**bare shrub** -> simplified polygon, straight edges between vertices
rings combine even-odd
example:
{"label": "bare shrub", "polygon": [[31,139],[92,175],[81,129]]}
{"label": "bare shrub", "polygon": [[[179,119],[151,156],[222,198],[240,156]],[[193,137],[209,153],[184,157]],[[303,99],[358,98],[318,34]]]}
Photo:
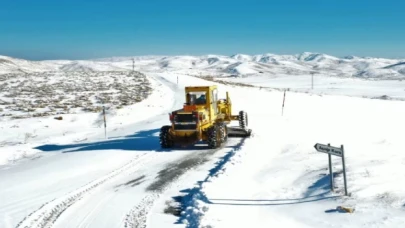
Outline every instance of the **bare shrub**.
{"label": "bare shrub", "polygon": [[24,142],[25,145],[27,143],[29,139],[33,137],[33,134],[31,133],[25,133]]}
{"label": "bare shrub", "polygon": [[[0,99],[0,105],[7,105],[7,110],[15,112],[13,118],[43,117],[57,113],[71,113],[71,109],[80,110],[86,112],[97,112],[101,111],[100,106],[109,106],[116,109],[142,101],[152,93],[151,85],[146,76],[139,72],[105,71],[107,72],[71,72],[67,73],[63,72],[48,72],[24,74],[14,74],[2,75],[0,78],[0,96],[9,98],[13,98],[13,102],[7,102]],[[31,115],[23,115],[24,111],[26,113],[36,112]]]}

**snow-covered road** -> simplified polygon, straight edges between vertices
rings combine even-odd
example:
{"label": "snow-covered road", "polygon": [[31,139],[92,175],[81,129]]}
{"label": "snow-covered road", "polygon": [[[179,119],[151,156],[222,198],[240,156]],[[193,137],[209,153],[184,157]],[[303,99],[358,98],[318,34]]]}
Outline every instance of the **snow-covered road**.
{"label": "snow-covered road", "polygon": [[[20,165],[7,166],[0,171],[0,182],[2,186],[0,190],[1,202],[0,210],[2,227],[37,227],[115,227],[131,226],[142,227],[139,218],[130,218],[138,213],[143,216],[141,211],[150,206],[145,202],[145,198],[151,198],[146,202],[152,203],[156,196],[164,191],[180,175],[192,168],[213,158],[214,152],[205,149],[164,151],[160,149],[158,137],[160,127],[168,123],[167,111],[139,122],[121,127],[117,130],[108,133],[109,139],[104,141],[97,140],[81,143],[59,144],[49,144],[35,147],[43,152],[41,158],[22,161]],[[172,102],[168,109],[174,109],[182,106],[183,90],[179,89],[176,85],[164,78],[156,75],[157,80],[172,91],[174,99],[161,102]],[[215,150],[219,155],[230,149]],[[229,145],[235,145],[239,140],[230,140]],[[163,170],[165,174],[158,173]]]}

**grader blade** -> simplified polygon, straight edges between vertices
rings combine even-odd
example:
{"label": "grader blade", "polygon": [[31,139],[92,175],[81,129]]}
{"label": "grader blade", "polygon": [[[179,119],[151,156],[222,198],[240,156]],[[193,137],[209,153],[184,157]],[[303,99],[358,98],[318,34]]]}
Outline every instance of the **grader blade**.
{"label": "grader blade", "polygon": [[251,135],[252,130],[250,129],[245,129],[240,127],[234,126],[230,127],[228,127],[228,137],[235,138],[241,138],[250,137]]}

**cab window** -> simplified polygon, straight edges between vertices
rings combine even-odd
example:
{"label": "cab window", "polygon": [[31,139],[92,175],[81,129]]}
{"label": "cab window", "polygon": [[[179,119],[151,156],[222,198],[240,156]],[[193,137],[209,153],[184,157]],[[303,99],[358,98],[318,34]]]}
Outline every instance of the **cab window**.
{"label": "cab window", "polygon": [[207,101],[206,94],[205,92],[191,92],[187,93],[187,104],[190,105],[205,105]]}

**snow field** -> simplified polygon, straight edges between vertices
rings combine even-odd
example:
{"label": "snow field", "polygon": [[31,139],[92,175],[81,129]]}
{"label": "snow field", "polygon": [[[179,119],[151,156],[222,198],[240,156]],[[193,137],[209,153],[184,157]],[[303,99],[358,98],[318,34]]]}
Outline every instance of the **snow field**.
{"label": "snow field", "polygon": [[405,82],[401,80],[367,80],[359,78],[332,77],[326,74],[314,74],[313,81],[313,90],[312,87],[312,75],[301,75],[293,76],[289,75],[265,76],[258,76],[234,78],[219,78],[219,79],[231,82],[243,83],[265,88],[274,88],[283,90],[287,90],[305,93],[323,95],[334,95],[367,98],[394,100],[405,100]]}
{"label": "snow field", "polygon": [[[157,159],[158,153],[146,153],[159,148],[154,130],[150,133],[142,133],[161,125],[162,111],[164,115],[164,122],[167,122],[167,114],[165,110],[172,106],[175,101],[173,90],[152,77],[151,82],[155,89],[147,99],[133,106],[118,110],[107,117],[109,140],[104,140],[104,130],[96,127],[83,138],[80,133],[72,134],[70,140],[67,136],[58,138],[49,136],[49,140],[28,142],[26,147],[37,152],[43,151],[35,157],[22,160],[15,164],[3,166],[1,186],[11,186],[3,189],[0,195],[8,197],[1,199],[0,218],[8,224],[15,225],[28,215],[33,216],[26,218],[25,222],[30,224],[34,220],[41,225],[48,224],[53,224],[56,218],[54,215],[60,213],[63,207],[62,216],[58,216],[55,225],[65,227],[67,222],[73,226],[83,224],[89,224],[107,227],[116,226],[117,216],[124,216],[133,207],[137,205],[137,197],[141,198],[144,193],[139,187],[140,195],[131,193],[131,185],[116,188],[120,193],[113,192],[114,184],[131,182],[134,175],[147,175],[143,182],[147,183],[153,181],[153,177],[149,175],[158,172],[165,163],[180,157],[185,154],[181,153],[169,156],[161,156],[162,159]],[[146,155],[151,159],[139,161],[141,165],[148,167],[136,172],[131,168],[126,169],[125,163],[139,155]],[[91,115],[82,126],[78,125],[71,127],[82,128],[93,125],[100,118],[98,114],[79,114],[79,118]],[[108,207],[104,209],[94,207],[100,203],[100,207],[108,204],[101,204],[100,198],[106,203],[115,200],[116,206],[115,213],[110,213]],[[97,216],[103,213],[109,214],[111,219],[109,223],[102,220],[98,222]],[[16,147],[6,146],[4,152],[16,153]],[[112,178],[106,176],[109,172],[118,173]],[[76,211],[82,211],[84,216],[77,216]],[[21,123],[27,123],[27,119],[17,121]],[[80,190],[87,184],[92,187]],[[80,142],[72,140],[80,136]],[[54,127],[54,134],[59,129]],[[88,202],[85,207],[81,202]],[[140,168],[138,163],[134,168]],[[8,154],[2,154],[4,158]],[[48,206],[40,208],[44,204]],[[20,180],[24,184],[19,184]],[[81,209],[71,209],[77,207]],[[169,98],[169,102],[165,98]]]}
{"label": "snow field", "polygon": [[[10,134],[1,138],[5,145],[0,152],[5,163],[12,156],[21,154],[23,149],[36,154],[39,159],[26,159],[12,166],[3,166],[0,178],[2,186],[0,214],[11,220],[10,224],[20,221],[30,213],[35,212],[24,222],[30,222],[39,214],[37,222],[50,221],[57,227],[95,226],[100,227],[193,227],[280,227],[404,227],[405,194],[402,182],[405,176],[401,171],[405,162],[404,148],[401,132],[405,124],[402,119],[405,108],[402,101],[391,101],[287,92],[284,113],[281,117],[283,92],[253,88],[219,85],[219,98],[225,98],[225,92],[229,91],[235,115],[241,109],[249,114],[249,128],[253,129],[253,136],[238,144],[236,140],[226,147],[207,157],[208,161],[202,165],[192,168],[176,180],[163,180],[165,186],[161,192],[148,191],[148,186],[160,180],[160,171],[173,172],[165,166],[182,162],[186,155],[198,158],[207,151],[172,151],[168,153],[158,153],[159,147],[157,139],[158,129],[169,122],[167,113],[176,108],[180,108],[184,99],[183,86],[198,85],[210,85],[216,83],[181,74],[165,72],[161,73],[149,73],[154,91],[146,100],[129,107],[109,113],[107,117],[109,139],[105,140],[101,114],[80,114],[75,121],[67,114],[62,121],[46,118],[2,122]],[[343,184],[340,159],[333,156],[333,164],[336,188],[334,193],[330,193],[327,155],[314,151],[314,143],[329,143],[333,146],[345,145],[349,197],[343,197]],[[70,195],[79,196],[87,189],[80,187],[97,180],[102,180],[115,170],[119,170],[139,155],[144,155],[148,158],[139,169],[135,167],[127,169],[108,181],[95,187],[81,201],[73,197],[74,203],[70,205]],[[179,218],[165,213],[166,201],[182,195],[184,211]],[[356,209],[353,214],[336,213],[336,206],[348,206]],[[339,91],[343,94],[357,93],[357,87],[342,86]],[[28,137],[26,144],[14,145],[22,142],[24,133],[35,131],[36,137]],[[61,209],[66,209],[57,220],[46,215]],[[54,199],[62,204],[51,204],[41,209],[41,205]],[[18,133],[21,139],[17,140],[10,135]],[[41,124],[49,126],[40,128]]]}
{"label": "snow field", "polygon": [[[173,151],[169,153],[158,153],[159,147],[157,137],[159,128],[163,125],[168,123],[168,109],[181,107],[183,92],[178,93],[178,88],[158,76],[150,76],[156,79],[157,90],[163,93],[157,93],[156,99],[145,100],[146,107],[165,103],[162,107],[157,108],[158,113],[144,113],[144,119],[138,116],[140,120],[136,120],[129,116],[120,116],[118,112],[109,119],[111,123],[118,123],[126,118],[132,118],[116,128],[109,128],[109,139],[103,140],[103,131],[89,135],[87,140],[80,142],[73,142],[66,139],[59,141],[54,138],[45,144],[27,143],[33,148],[42,151],[41,156],[33,161],[26,159],[12,166],[4,166],[3,172],[2,185],[11,186],[3,189],[1,195],[8,195],[2,199],[3,204],[0,211],[0,216],[8,218],[14,227],[19,222],[32,225],[62,227],[92,226],[99,227],[109,227],[122,226],[143,227],[152,215],[148,214],[157,198],[153,189],[147,190],[151,186],[160,186],[164,189],[158,195],[162,194],[177,178],[174,174],[187,171],[176,167],[176,163],[182,166],[184,157],[189,154],[193,160],[200,160],[200,151]],[[140,164],[127,169],[125,165],[132,158]],[[137,154],[146,155],[150,159],[140,161],[136,159]],[[25,188],[19,188],[19,181],[24,183]],[[210,153],[206,153],[206,159],[210,160]],[[175,169],[166,169],[167,164]],[[42,193],[39,198],[35,193]],[[110,172],[114,173],[113,177],[109,176]],[[9,178],[13,175],[19,179]]]}
{"label": "snow field", "polygon": [[[283,92],[270,92],[258,89],[236,88],[220,85],[220,91],[228,90],[235,110],[243,109],[249,113],[249,124],[255,135],[246,142],[224,166],[216,178],[210,178],[194,191],[182,217],[192,227],[231,227],[252,224],[256,227],[267,227],[271,225],[288,225],[294,227],[368,227],[372,225],[380,227],[400,227],[405,221],[403,216],[405,201],[405,194],[400,180],[404,179],[405,175],[400,171],[405,163],[405,155],[399,151],[404,150],[403,140],[399,130],[405,128],[405,122],[401,120],[405,109],[402,101],[389,101],[337,96],[324,96],[287,92],[284,116],[281,115]],[[343,197],[344,193],[341,159],[333,156],[335,192],[331,194],[329,183],[327,155],[316,151],[313,146],[317,143],[329,144],[339,147],[344,144],[345,149],[349,197]],[[349,206],[357,209],[351,218],[329,212],[338,206]],[[194,84],[212,84],[212,82],[201,83],[200,79],[179,75],[180,86]],[[177,75],[166,75],[171,81],[176,81]]]}
{"label": "snow field", "polygon": [[[24,119],[7,120],[0,120],[0,129],[8,134],[0,134],[0,164],[5,164],[14,163],[23,158],[28,158],[33,156],[40,151],[31,148],[42,145],[56,142],[63,143],[78,143],[90,140],[94,140],[104,139],[104,125],[102,113],[92,113],[70,114],[58,115],[64,117],[61,121],[53,119],[53,116]],[[109,132],[108,136],[116,136],[115,132],[129,124],[133,124],[164,112],[173,104],[173,92],[168,88],[164,86],[153,78],[149,78],[153,92],[145,100],[121,109],[114,109],[108,110],[106,115],[107,127]],[[131,132],[125,132],[132,135],[132,129],[127,129]]]}

